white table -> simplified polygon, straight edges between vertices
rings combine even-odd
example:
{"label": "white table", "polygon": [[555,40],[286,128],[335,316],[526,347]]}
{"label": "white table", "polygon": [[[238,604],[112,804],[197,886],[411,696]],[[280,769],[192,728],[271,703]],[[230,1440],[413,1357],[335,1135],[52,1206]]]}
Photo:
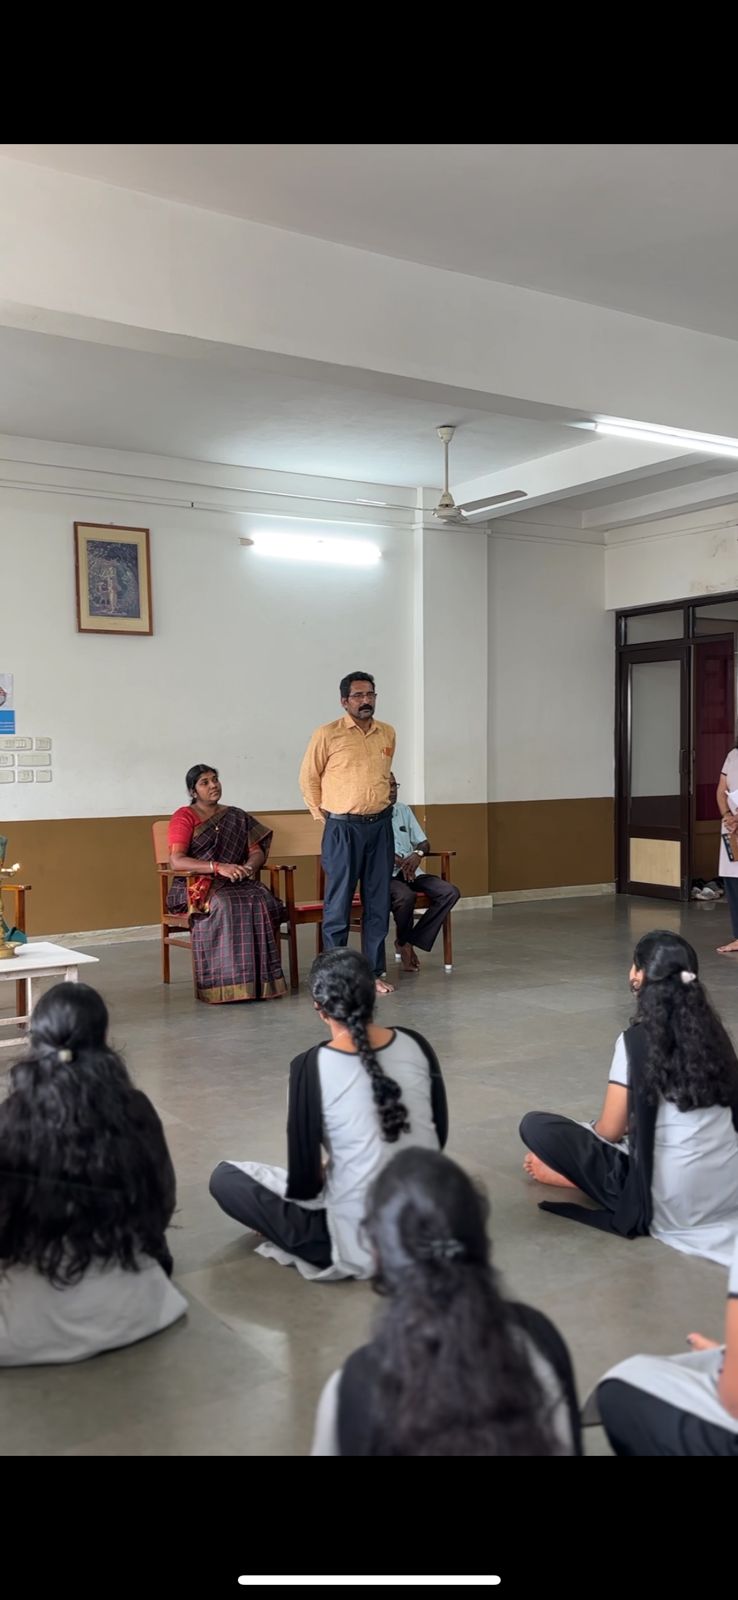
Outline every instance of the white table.
{"label": "white table", "polygon": [[[0,1018],[0,1027],[16,1028],[29,1021],[33,1008],[33,979],[53,977],[60,981],[79,982],[79,967],[88,964],[98,964],[99,958],[47,942],[38,941],[19,946],[15,957],[0,961],[0,981],[26,981],[28,1013],[20,1017]],[[0,1041],[0,1049],[18,1046],[19,1040],[15,1034],[12,1038]]]}

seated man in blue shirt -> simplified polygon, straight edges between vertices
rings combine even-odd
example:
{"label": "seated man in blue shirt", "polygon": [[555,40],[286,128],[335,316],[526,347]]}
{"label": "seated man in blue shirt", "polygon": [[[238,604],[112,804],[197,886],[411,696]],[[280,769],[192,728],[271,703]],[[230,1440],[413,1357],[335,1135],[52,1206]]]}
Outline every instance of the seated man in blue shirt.
{"label": "seated man in blue shirt", "polygon": [[[438,876],[419,871],[421,860],[430,852],[430,846],[412,810],[397,800],[398,786],[395,776],[390,773],[390,802],[393,806],[392,819],[395,855],[395,867],[391,887],[391,904],[396,926],[395,948],[406,971],[418,971],[420,966],[415,948],[430,950],[445,919],[459,899],[460,890]],[[426,895],[431,904],[414,926],[415,901],[419,890]]]}

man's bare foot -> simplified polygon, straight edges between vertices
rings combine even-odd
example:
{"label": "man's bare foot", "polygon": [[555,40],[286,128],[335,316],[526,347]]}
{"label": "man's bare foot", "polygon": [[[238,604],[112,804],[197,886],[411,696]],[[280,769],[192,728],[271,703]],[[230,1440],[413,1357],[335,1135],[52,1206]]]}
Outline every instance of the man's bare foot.
{"label": "man's bare foot", "polygon": [[736,939],[723,946],[717,948],[717,953],[726,955],[729,954],[738,954],[738,939]]}
{"label": "man's bare foot", "polygon": [[536,1181],[548,1185],[574,1189],[576,1185],[547,1165],[531,1152],[528,1152],[523,1164],[524,1171]]}
{"label": "man's bare foot", "polygon": [[376,978],[376,992],[380,995],[385,995],[394,992],[394,985],[390,984],[382,978]]}
{"label": "man's bare foot", "polygon": [[409,944],[399,946],[399,952],[401,959],[403,970],[410,972],[418,972],[420,969],[420,963],[414,948]]}

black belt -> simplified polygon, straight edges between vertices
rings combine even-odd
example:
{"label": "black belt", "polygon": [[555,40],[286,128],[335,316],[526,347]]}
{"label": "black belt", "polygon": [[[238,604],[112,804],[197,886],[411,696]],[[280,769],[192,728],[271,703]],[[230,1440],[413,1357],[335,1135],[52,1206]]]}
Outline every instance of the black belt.
{"label": "black belt", "polygon": [[393,808],[391,805],[380,812],[372,814],[350,813],[329,813],[329,820],[335,820],[365,823],[373,823],[391,815]]}

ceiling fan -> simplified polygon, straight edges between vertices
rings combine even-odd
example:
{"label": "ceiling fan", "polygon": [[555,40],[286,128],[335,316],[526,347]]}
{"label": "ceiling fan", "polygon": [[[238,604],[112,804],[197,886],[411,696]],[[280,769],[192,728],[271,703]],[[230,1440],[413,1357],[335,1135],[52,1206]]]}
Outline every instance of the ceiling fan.
{"label": "ceiling fan", "polygon": [[456,430],[453,425],[442,425],[436,430],[444,450],[444,487],[438,504],[433,512],[433,516],[445,523],[457,526],[478,517],[500,504],[528,497],[526,491],[514,490],[457,506],[449,490],[448,463],[449,444]]}

